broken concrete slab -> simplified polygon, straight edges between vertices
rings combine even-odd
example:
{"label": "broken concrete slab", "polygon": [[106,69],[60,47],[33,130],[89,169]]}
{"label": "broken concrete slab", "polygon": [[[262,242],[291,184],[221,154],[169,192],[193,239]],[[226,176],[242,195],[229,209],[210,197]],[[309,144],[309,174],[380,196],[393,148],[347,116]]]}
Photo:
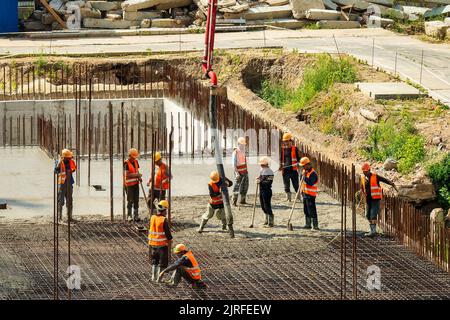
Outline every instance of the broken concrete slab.
{"label": "broken concrete slab", "polygon": [[386,18],[382,18],[378,16],[372,15],[371,15],[368,20],[367,23],[368,26],[375,26],[386,27],[394,24],[394,20],[392,19]]}
{"label": "broken concrete slab", "polygon": [[365,83],[359,82],[355,84],[356,89],[357,88],[374,99],[412,99],[420,97],[424,95],[416,88],[412,86],[402,82],[381,82]]}
{"label": "broken concrete slab", "polygon": [[290,4],[292,7],[292,13],[295,19],[302,19],[306,17],[306,13],[305,15],[306,10],[313,9],[325,9],[325,7],[322,0],[290,0]]}
{"label": "broken concrete slab", "polygon": [[425,34],[432,37],[443,40],[446,36],[447,31],[450,27],[448,24],[442,21],[428,21],[424,23]]}
{"label": "broken concrete slab", "polygon": [[271,19],[284,18],[288,18],[292,17],[292,5],[286,5],[282,6],[259,7],[250,8],[245,14],[244,17],[247,20],[256,20]]}
{"label": "broken concrete slab", "polygon": [[394,3],[394,0],[368,0],[368,2],[376,4],[385,6],[389,7],[393,7]]}
{"label": "broken concrete slab", "polygon": [[424,15],[425,19],[426,18],[434,17],[442,15],[448,16],[450,13],[450,5],[448,5],[444,6],[438,7],[426,12]]}
{"label": "broken concrete slab", "polygon": [[316,23],[317,26],[322,29],[345,29],[360,28],[361,24],[357,21],[348,21],[338,20],[340,21],[332,20],[321,20]]}
{"label": "broken concrete slab", "polygon": [[153,10],[155,11],[124,11],[123,14],[123,19],[129,21],[141,21],[144,19],[149,19],[160,18],[160,11]]}
{"label": "broken concrete slab", "polygon": [[339,9],[338,8],[338,5],[330,0],[323,0],[323,3],[326,9],[335,10]]}
{"label": "broken concrete slab", "polygon": [[126,20],[122,20],[100,19],[90,18],[87,18],[83,19],[83,26],[86,28],[90,28],[111,29],[125,29],[130,28],[132,24],[131,21]]}
{"label": "broken concrete slab", "polygon": [[93,9],[96,9],[102,11],[110,11],[117,10],[121,9],[121,2],[117,1],[90,1],[86,2],[89,3]]}
{"label": "broken concrete slab", "polygon": [[374,5],[366,1],[360,0],[332,0],[333,2],[339,4],[337,5],[344,6],[353,5],[353,9],[355,9],[360,11],[364,11],[371,6],[373,6]]}
{"label": "broken concrete slab", "polygon": [[50,25],[55,21],[56,21],[54,17],[49,13],[43,13],[40,20],[42,24],[46,25]]}
{"label": "broken concrete slab", "polygon": [[250,8],[248,4],[239,4],[241,5],[237,5],[229,7],[219,9],[220,12],[230,14],[235,14],[240,13],[246,11]]}
{"label": "broken concrete slab", "polygon": [[122,14],[111,13],[107,13],[109,14],[106,14],[106,18],[108,19],[115,20],[119,20],[123,19],[123,18]]}
{"label": "broken concrete slab", "polygon": [[268,0],[264,1],[269,5],[272,6],[280,6],[289,4],[289,0]]}
{"label": "broken concrete slab", "polygon": [[382,12],[382,17],[393,18],[400,20],[404,20],[408,19],[408,14],[402,11],[396,9],[390,8],[388,8]]}
{"label": "broken concrete slab", "polygon": [[185,27],[192,23],[192,18],[185,16],[187,17],[179,17],[175,19],[167,18],[156,19],[152,19],[152,28],[176,28]]}
{"label": "broken concrete slab", "polygon": [[44,25],[41,21],[32,20],[30,21],[25,21],[24,23],[24,27],[26,31],[46,31],[50,30],[50,27],[48,25]]}
{"label": "broken concrete slab", "polygon": [[169,2],[160,4],[156,6],[156,9],[159,10],[167,10],[173,8],[185,7],[190,5],[194,2],[191,0],[174,0]]}
{"label": "broken concrete slab", "polygon": [[156,0],[125,0],[121,5],[122,9],[125,11],[136,11],[149,8],[165,2],[166,1]]}
{"label": "broken concrete slab", "polygon": [[[314,9],[310,9],[306,11],[306,18],[310,20],[347,20],[340,11],[330,10]],[[349,19],[353,21],[358,21],[359,17],[359,15],[353,14],[349,14]]]}
{"label": "broken concrete slab", "polygon": [[81,9],[80,7],[80,13],[82,18],[101,18],[101,11],[96,9],[91,9],[86,7],[82,7]]}
{"label": "broken concrete slab", "polygon": [[423,15],[427,12],[432,10],[429,8],[413,6],[399,5],[397,5],[393,8],[402,11],[409,15],[413,14],[418,15]]}

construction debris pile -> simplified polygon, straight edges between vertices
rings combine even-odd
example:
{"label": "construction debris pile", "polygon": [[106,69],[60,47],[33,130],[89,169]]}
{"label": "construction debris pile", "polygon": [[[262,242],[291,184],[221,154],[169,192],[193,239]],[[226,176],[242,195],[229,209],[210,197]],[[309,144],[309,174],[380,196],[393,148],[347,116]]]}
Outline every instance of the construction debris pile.
{"label": "construction debris pile", "polygon": [[[217,25],[222,26],[243,26],[268,25],[285,28],[296,29],[309,25],[314,25],[318,28],[357,28],[369,24],[385,27],[394,23],[393,19],[410,20],[417,20],[420,16],[431,17],[445,14],[450,12],[450,6],[438,7],[433,9],[409,6],[394,5],[394,0],[241,0],[218,0]],[[25,31],[45,31],[69,28],[76,29],[82,28],[117,29],[203,27],[205,23],[208,5],[208,0],[145,0],[101,1],[79,0],[75,1],[61,0],[38,0],[43,5],[33,13],[23,24]]]}

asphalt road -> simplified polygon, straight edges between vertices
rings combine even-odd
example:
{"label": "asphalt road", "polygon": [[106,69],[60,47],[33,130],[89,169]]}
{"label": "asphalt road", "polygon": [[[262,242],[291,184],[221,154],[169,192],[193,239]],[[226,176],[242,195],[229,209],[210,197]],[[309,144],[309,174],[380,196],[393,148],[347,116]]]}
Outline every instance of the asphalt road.
{"label": "asphalt road", "polygon": [[[352,29],[350,30],[271,30],[261,31],[217,33],[216,38],[216,48],[239,48],[273,46],[280,46],[290,49],[296,49],[302,52],[325,52],[336,53],[338,49],[342,53],[348,53],[386,71],[396,72],[404,79],[408,78],[428,90],[432,97],[450,106],[450,44],[433,44],[421,41],[412,37],[399,35],[383,29]],[[19,54],[39,54],[43,53],[64,54],[140,53],[145,52],[202,50],[204,43],[204,34],[178,34],[174,35],[130,36],[69,39],[54,39],[0,38],[0,55],[12,56]]]}

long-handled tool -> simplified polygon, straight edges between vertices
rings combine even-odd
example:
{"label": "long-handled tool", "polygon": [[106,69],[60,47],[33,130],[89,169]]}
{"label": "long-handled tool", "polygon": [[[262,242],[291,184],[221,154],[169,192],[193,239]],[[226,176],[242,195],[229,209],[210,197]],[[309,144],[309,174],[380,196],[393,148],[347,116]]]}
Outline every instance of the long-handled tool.
{"label": "long-handled tool", "polygon": [[151,217],[151,209],[148,202],[148,198],[146,194],[145,190],[143,186],[142,181],[138,181],[140,182],[141,189],[143,193],[144,199],[144,200],[149,211],[149,217]]}
{"label": "long-handled tool", "polygon": [[280,168],[275,171],[274,170],[274,174],[284,169],[298,165],[296,164],[290,164],[292,165],[284,166]]}
{"label": "long-handled tool", "polygon": [[259,183],[256,184],[256,189],[254,202],[253,206],[252,221],[250,226],[249,227],[249,228],[253,228],[254,223],[254,219],[255,215],[256,207],[257,200],[259,188]]}
{"label": "long-handled tool", "polygon": [[299,187],[294,200],[293,205],[291,209],[290,215],[287,224],[287,228],[289,231],[293,231],[293,227],[291,223],[292,216],[296,205],[297,200],[299,197],[301,191],[301,187],[303,182],[303,175],[302,178],[300,182]]}

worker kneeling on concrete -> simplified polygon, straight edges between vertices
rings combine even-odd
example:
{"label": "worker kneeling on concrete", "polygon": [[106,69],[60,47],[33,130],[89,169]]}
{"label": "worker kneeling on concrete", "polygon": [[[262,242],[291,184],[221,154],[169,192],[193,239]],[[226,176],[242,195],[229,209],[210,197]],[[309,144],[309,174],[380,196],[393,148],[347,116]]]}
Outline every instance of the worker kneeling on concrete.
{"label": "worker kneeling on concrete", "polygon": [[151,259],[152,273],[152,281],[157,281],[160,270],[164,270],[168,266],[169,248],[172,237],[167,219],[166,220],[167,211],[169,207],[168,201],[162,199],[157,206],[157,213],[151,217],[149,231],[149,255]]}
{"label": "worker kneeling on concrete", "polygon": [[176,287],[183,278],[195,288],[205,288],[206,284],[202,281],[201,272],[198,263],[193,254],[191,250],[188,250],[184,244],[178,244],[173,251],[178,257],[174,264],[165,269],[160,273],[158,278],[158,282],[160,282],[164,274],[171,271],[175,271],[174,272],[171,278],[170,285]]}
{"label": "worker kneeling on concrete", "polygon": [[58,219],[62,220],[62,213],[63,207],[66,200],[67,214],[68,220],[71,221],[73,220],[72,214],[73,208],[73,186],[74,182],[73,173],[78,169],[73,159],[73,155],[71,151],[67,149],[63,149],[61,153],[60,159],[55,168],[55,173],[58,174],[58,208],[57,206],[58,214]]}
{"label": "worker kneeling on concrete", "polygon": [[301,191],[303,199],[303,205],[305,217],[305,229],[311,229],[311,222],[312,222],[314,230],[319,230],[318,219],[316,205],[315,201],[318,193],[318,175],[312,166],[310,161],[308,157],[304,157],[300,160],[300,164],[303,168],[302,175],[302,180]]}
{"label": "worker kneeling on concrete", "polygon": [[259,162],[261,167],[260,176],[256,180],[257,183],[259,183],[260,191],[260,204],[263,211],[265,215],[265,220],[264,227],[274,227],[274,216],[272,210],[271,204],[272,194],[272,185],[274,177],[274,173],[270,167],[269,168],[270,162],[270,157],[261,157]]}
{"label": "worker kneeling on concrete", "polygon": [[205,226],[209,219],[211,219],[215,214],[218,219],[222,221],[222,230],[227,230],[227,223],[224,208],[223,198],[221,189],[225,182],[226,187],[230,187],[234,184],[226,177],[224,182],[217,171],[212,171],[210,175],[210,181],[208,184],[210,199],[205,212],[202,217],[202,221],[198,230],[199,233],[203,232]]}
{"label": "worker kneeling on concrete", "polygon": [[376,235],[376,228],[377,220],[380,209],[380,205],[382,197],[382,189],[379,182],[382,182],[392,186],[396,191],[397,189],[393,182],[376,174],[371,172],[370,164],[366,162],[362,166],[361,168],[363,172],[361,176],[361,192],[365,195],[366,207],[366,217],[369,222],[370,228],[369,232],[364,235],[367,236],[372,237]]}
{"label": "worker kneeling on concrete", "polygon": [[[135,148],[131,148],[128,153],[130,157],[126,160],[125,160],[123,169],[124,171],[124,184],[126,189],[127,201],[127,212],[128,220],[134,219],[134,221],[138,222],[140,221],[138,212],[139,210],[139,184],[142,180],[142,174],[139,173],[139,164],[137,159],[139,156],[139,152]],[[132,210],[134,207],[134,218],[132,218]]]}

